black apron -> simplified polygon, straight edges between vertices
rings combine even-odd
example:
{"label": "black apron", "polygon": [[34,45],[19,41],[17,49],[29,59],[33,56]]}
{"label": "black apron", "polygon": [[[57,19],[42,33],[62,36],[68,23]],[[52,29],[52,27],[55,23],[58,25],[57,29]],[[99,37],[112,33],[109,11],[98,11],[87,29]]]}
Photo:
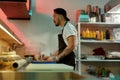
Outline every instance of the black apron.
{"label": "black apron", "polygon": [[[73,51],[71,53],[66,56],[62,58],[60,58],[60,60],[56,63],[61,63],[69,65],[74,67],[75,69],[75,55]],[[63,32],[64,28],[63,27],[62,34],[60,34],[58,35],[59,49],[59,53],[57,54],[61,54],[63,51],[67,46],[65,42],[64,41],[63,37],[62,36]],[[66,24],[65,23],[65,25],[66,25]]]}

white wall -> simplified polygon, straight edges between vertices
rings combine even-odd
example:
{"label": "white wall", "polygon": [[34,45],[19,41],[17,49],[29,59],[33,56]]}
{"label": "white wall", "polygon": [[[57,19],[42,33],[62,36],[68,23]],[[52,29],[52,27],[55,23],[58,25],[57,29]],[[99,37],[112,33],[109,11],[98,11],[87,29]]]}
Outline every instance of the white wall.
{"label": "white wall", "polygon": [[92,6],[97,5],[101,8],[103,8],[104,4],[108,1],[110,0],[32,0],[32,7],[33,15],[31,16],[31,20],[10,20],[11,22],[15,24],[20,31],[30,40],[30,42],[35,48],[38,52],[42,52],[40,51],[47,53],[45,54],[55,51],[57,48],[57,36],[56,34],[59,28],[56,28],[54,25],[52,17],[53,11],[53,9],[58,7],[62,7],[67,10],[68,14],[68,16],[71,20],[71,21],[75,26],[75,18],[76,10],[81,9],[85,9],[85,7],[87,4],[91,4]]}

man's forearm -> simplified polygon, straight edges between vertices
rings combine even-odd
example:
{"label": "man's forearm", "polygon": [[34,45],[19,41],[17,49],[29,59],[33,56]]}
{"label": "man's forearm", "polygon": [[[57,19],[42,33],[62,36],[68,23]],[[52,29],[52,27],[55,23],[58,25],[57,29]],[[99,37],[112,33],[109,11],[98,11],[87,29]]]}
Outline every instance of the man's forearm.
{"label": "man's forearm", "polygon": [[58,56],[58,51],[59,50],[55,51],[52,55],[53,56]]}
{"label": "man's forearm", "polygon": [[73,50],[74,49],[68,48],[66,47],[61,54],[58,55],[58,59],[62,58],[66,56],[72,52]]}

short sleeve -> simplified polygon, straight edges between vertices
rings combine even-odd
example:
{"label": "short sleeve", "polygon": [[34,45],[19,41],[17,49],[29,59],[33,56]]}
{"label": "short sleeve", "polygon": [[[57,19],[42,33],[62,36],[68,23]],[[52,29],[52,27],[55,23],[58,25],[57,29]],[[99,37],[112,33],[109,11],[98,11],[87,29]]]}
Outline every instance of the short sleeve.
{"label": "short sleeve", "polygon": [[65,39],[72,35],[76,35],[76,30],[74,26],[67,26],[64,28],[63,35],[63,36]]}

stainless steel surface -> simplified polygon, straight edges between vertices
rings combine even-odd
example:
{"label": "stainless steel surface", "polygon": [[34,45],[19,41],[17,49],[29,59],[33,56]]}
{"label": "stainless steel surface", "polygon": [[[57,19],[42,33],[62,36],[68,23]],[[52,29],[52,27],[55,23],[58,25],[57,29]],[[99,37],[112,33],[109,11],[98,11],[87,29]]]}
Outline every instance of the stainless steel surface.
{"label": "stainless steel surface", "polygon": [[8,72],[2,71],[4,72],[0,72],[0,80],[84,80],[83,76],[78,75],[77,73],[71,72]]}

